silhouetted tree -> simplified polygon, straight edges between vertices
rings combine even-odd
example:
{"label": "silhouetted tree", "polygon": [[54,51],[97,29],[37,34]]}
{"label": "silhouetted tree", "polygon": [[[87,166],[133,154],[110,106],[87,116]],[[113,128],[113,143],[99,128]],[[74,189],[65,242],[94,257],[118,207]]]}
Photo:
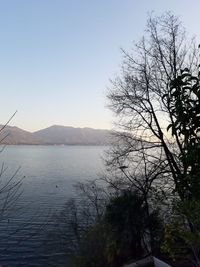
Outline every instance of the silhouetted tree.
{"label": "silhouetted tree", "polygon": [[124,191],[120,196],[112,198],[106,207],[105,216],[105,220],[107,224],[108,230],[108,238],[107,247],[108,254],[114,262],[118,260],[119,262],[121,259],[121,264],[131,259],[135,258],[136,259],[148,255],[150,251],[149,250],[150,238],[154,237],[154,246],[159,239],[162,227],[161,220],[160,220],[156,211],[153,211],[149,214],[146,209],[145,204],[142,197],[135,192],[128,191]]}
{"label": "silhouetted tree", "polygon": [[182,70],[179,76],[171,82],[169,94],[164,96],[168,99],[169,107],[173,117],[174,124],[169,124],[167,129],[171,131],[172,137],[176,134],[180,141],[179,145],[180,149],[178,156],[181,171],[177,179],[177,191],[181,193],[182,196],[181,201],[177,201],[175,209],[178,216],[173,222],[172,224],[167,226],[167,235],[171,237],[166,240],[165,244],[167,248],[174,257],[184,253],[187,255],[192,252],[196,266],[200,266],[200,242],[199,238],[200,234],[200,221],[199,217],[200,209],[200,138],[199,134],[200,130],[200,75],[193,76],[187,67],[186,69]]}
{"label": "silhouetted tree", "polygon": [[[2,162],[0,169],[0,221],[3,220],[8,220],[10,215],[15,212],[15,206],[16,202],[22,193],[21,188],[23,177],[18,178],[17,175],[20,169],[20,167],[15,170],[12,175],[8,176],[7,171],[8,167],[6,166],[4,162]],[[0,153],[2,153],[6,146],[1,143],[7,138],[9,134],[4,134],[4,130],[15,115],[16,111],[4,125],[0,127],[0,144],[1,146]]]}
{"label": "silhouetted tree", "polygon": [[[118,130],[114,133],[116,141],[109,153],[107,165],[112,174],[106,179],[109,183],[117,188],[133,188],[139,192],[147,203],[146,207],[150,210],[157,204],[174,205],[178,200],[185,201],[199,201],[200,190],[199,173],[200,161],[199,154],[199,129],[200,121],[198,61],[198,48],[194,41],[187,41],[185,31],[177,17],[169,12],[160,17],[150,17],[147,24],[146,36],[141,41],[135,45],[135,50],[129,53],[123,50],[124,59],[122,67],[122,74],[113,81],[108,96],[110,103],[110,107],[120,120],[116,123]],[[193,224],[186,215],[187,226],[193,232]],[[165,213],[171,210],[163,207]],[[165,219],[171,220],[171,216]]]}

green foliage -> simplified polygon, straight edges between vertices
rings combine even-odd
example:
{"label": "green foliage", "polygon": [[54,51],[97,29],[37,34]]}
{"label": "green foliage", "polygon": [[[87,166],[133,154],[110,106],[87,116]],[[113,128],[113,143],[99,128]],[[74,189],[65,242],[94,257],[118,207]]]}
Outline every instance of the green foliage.
{"label": "green foliage", "polygon": [[181,197],[181,200],[175,200],[175,217],[173,219],[171,224],[166,225],[163,246],[163,250],[168,253],[173,259],[191,257],[193,254],[193,259],[197,262],[199,261],[200,251],[200,179],[200,96],[200,80],[199,74],[194,77],[186,67],[178,77],[171,81],[169,94],[165,95],[167,99],[169,111],[171,115],[171,121],[173,122],[168,125],[167,130],[171,130],[172,136],[176,138],[178,144],[180,149],[177,157],[180,168],[180,172],[177,176],[176,185],[176,190]]}
{"label": "green foliage", "polygon": [[143,206],[142,208],[142,200],[135,195],[126,192],[122,196],[112,199],[106,208],[105,219],[108,224],[110,228],[110,239],[111,241],[108,248],[108,253],[115,254],[122,254],[124,255],[131,252],[129,250],[133,250],[135,254],[134,256],[141,256],[144,252],[142,246],[142,239],[144,231],[146,225],[145,220],[145,211]]}
{"label": "green foliage", "polygon": [[169,109],[172,119],[172,123],[168,125],[167,130],[172,130],[172,136],[176,136],[177,140],[179,141],[180,151],[178,156],[182,167],[181,175],[180,173],[177,177],[177,181],[178,189],[182,194],[186,198],[191,198],[200,199],[200,134],[200,83],[199,76],[193,76],[190,72],[188,68],[182,70],[180,75],[175,79],[171,81],[170,86],[170,90],[168,95],[166,95]]}
{"label": "green foliage", "polygon": [[173,124],[170,124],[167,128],[168,131],[171,127],[173,137],[176,133],[183,138],[183,143],[185,147],[194,145],[199,140],[198,133],[200,130],[200,85],[199,76],[192,76],[188,69],[184,69],[179,76],[175,79],[171,81],[169,94],[167,95],[169,108],[172,115],[174,119]]}
{"label": "green foliage", "polygon": [[108,225],[109,233],[109,242],[107,247],[107,251],[109,255],[113,258],[117,255],[119,255],[126,260],[130,258],[137,258],[149,253],[148,248],[150,244],[150,239],[153,243],[157,237],[158,232],[161,228],[160,220],[158,218],[158,214],[154,212],[149,213],[145,204],[142,197],[135,192],[124,191],[121,196],[111,199],[110,203],[107,205],[105,215],[105,220]]}
{"label": "green foliage", "polygon": [[104,216],[100,219],[97,219],[93,225],[89,226],[81,237],[79,249],[74,252],[72,260],[75,267],[91,267],[122,266],[125,261],[143,256],[148,253],[147,245],[149,245],[151,234],[150,236],[151,230],[154,234],[153,239],[158,240],[158,229],[160,229],[160,221],[156,212],[152,212],[148,214],[142,198],[135,192],[125,191],[119,196],[111,198],[105,210]]}
{"label": "green foliage", "polygon": [[172,221],[172,223],[166,225],[165,228],[164,241],[162,247],[163,251],[167,252],[174,260],[180,259],[184,259],[186,258],[191,259],[191,254],[193,259],[200,254],[200,216],[199,218],[200,210],[200,202],[198,201],[192,200],[190,201],[178,202],[175,208],[176,216]]}
{"label": "green foliage", "polygon": [[174,261],[177,260],[185,259],[188,255],[188,248],[184,239],[185,233],[185,229],[181,223],[176,221],[172,223],[165,225],[164,240],[161,247],[163,251],[164,252],[168,254]]}
{"label": "green foliage", "polygon": [[105,250],[107,238],[106,235],[107,231],[106,226],[103,221],[97,221],[93,226],[89,227],[82,237],[80,245],[79,250],[75,252],[72,258],[73,264],[76,267],[103,267],[107,266],[107,257],[105,253]]}

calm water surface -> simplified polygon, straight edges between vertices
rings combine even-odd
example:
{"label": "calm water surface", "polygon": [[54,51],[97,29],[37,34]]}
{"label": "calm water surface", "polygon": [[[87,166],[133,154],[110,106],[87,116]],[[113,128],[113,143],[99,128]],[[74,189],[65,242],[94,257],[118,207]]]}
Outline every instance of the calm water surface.
{"label": "calm water surface", "polygon": [[79,181],[84,181],[97,178],[99,173],[103,172],[103,166],[102,157],[106,147],[92,146],[7,146],[4,151],[0,154],[0,164],[8,167],[2,177],[3,183],[12,176],[16,169],[20,166],[20,169],[15,178],[18,179],[23,178],[23,183],[21,189],[23,191],[21,197],[16,201],[15,205],[10,207],[10,212],[5,219],[0,221],[0,263],[4,266],[65,266],[63,262],[62,252],[49,253],[44,251],[43,246],[47,229],[54,224],[51,214],[58,213],[62,210],[65,203],[74,193],[74,184]]}

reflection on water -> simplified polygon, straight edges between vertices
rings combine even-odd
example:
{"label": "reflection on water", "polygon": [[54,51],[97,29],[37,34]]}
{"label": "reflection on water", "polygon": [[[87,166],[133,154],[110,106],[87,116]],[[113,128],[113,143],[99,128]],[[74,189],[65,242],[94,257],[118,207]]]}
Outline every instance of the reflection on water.
{"label": "reflection on water", "polygon": [[101,157],[106,147],[84,146],[7,146],[5,150],[0,154],[0,163],[4,163],[8,168],[3,175],[5,180],[12,176],[16,169],[20,166],[21,168],[15,177],[16,180],[24,177],[21,189],[23,192],[20,198],[9,209],[10,213],[4,219],[0,221],[0,263],[6,266],[63,266],[66,261],[64,250],[62,248],[62,244],[58,244],[59,240],[50,238],[51,242],[47,242],[48,233],[56,233],[57,225],[54,214],[59,214],[68,198],[72,196],[74,192],[73,185],[78,181],[84,181],[96,178],[103,168]]}

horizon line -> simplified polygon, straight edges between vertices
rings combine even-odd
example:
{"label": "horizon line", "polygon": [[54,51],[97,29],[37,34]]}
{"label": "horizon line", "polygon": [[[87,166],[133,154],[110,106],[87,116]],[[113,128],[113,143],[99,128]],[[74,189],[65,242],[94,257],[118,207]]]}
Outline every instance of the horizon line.
{"label": "horizon line", "polygon": [[86,126],[82,127],[78,127],[66,125],[55,124],[39,129],[34,131],[30,131],[15,125],[5,124],[0,124],[0,132],[3,128],[7,127],[11,127],[20,129],[27,132],[32,133],[42,130],[47,129],[49,128],[58,126],[59,127],[65,127],[77,129],[86,129],[101,130],[110,131],[113,129],[99,128],[94,127],[96,128]]}

